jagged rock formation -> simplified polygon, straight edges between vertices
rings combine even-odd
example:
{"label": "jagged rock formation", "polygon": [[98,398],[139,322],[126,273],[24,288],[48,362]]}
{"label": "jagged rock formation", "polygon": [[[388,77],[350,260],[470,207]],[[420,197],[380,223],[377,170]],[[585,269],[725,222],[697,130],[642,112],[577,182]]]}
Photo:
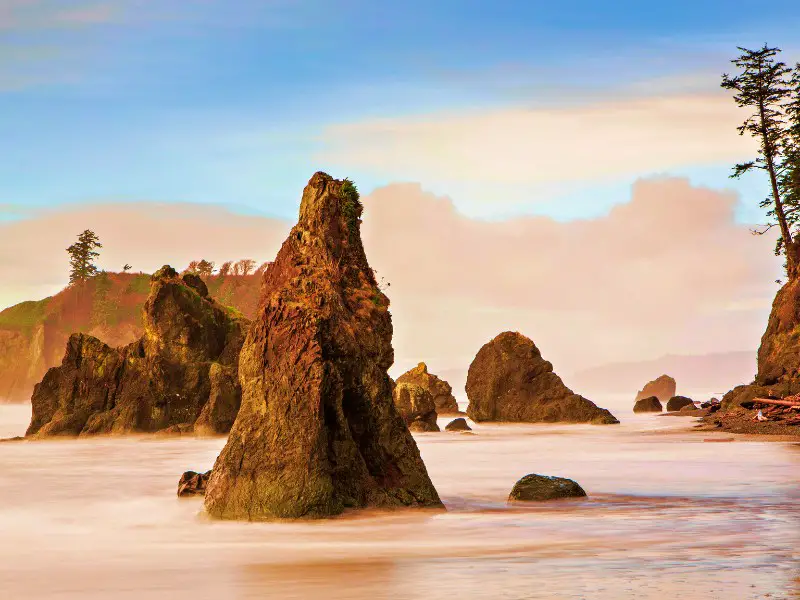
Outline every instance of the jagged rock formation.
{"label": "jagged rock formation", "polygon": [[666,402],[676,395],[676,383],[675,379],[667,375],[661,375],[656,379],[649,382],[636,394],[635,402],[646,398],[655,397],[661,402]]}
{"label": "jagged rock formation", "polygon": [[433,398],[429,392],[421,386],[414,383],[398,381],[393,392],[393,399],[395,406],[411,431],[430,432],[440,432],[437,422],[437,413]]}
{"label": "jagged rock formation", "polygon": [[689,398],[682,396],[674,396],[667,402],[666,409],[668,412],[672,412],[679,411],[683,408],[687,406],[695,406],[693,401]]}
{"label": "jagged rock formation", "polygon": [[570,479],[534,474],[529,474],[518,481],[514,486],[508,499],[509,502],[526,501],[542,501],[573,497],[585,497],[586,493],[579,484]]}
{"label": "jagged rock formation", "polygon": [[655,396],[652,396],[647,398],[643,398],[636,401],[633,410],[634,413],[654,412],[662,412],[663,408],[659,398]]}
{"label": "jagged rock formation", "polygon": [[239,407],[240,392],[236,375],[238,356],[247,322],[208,297],[205,285],[199,277],[187,275],[181,279],[171,267],[165,266],[152,276],[151,291],[143,310],[144,335],[137,341],[121,348],[112,348],[92,336],[77,334],[70,336],[61,366],[50,369],[34,390],[32,401],[32,419],[26,435],[84,435],[106,433],[152,432],[170,429],[183,432],[192,427],[199,433],[225,433],[230,429]]}
{"label": "jagged rock formation", "polygon": [[436,411],[438,415],[454,414],[458,414],[460,411],[456,400],[452,393],[452,389],[449,383],[428,372],[427,366],[424,362],[420,362],[417,367],[413,368],[402,375],[398,378],[397,383],[412,383],[421,386],[429,392],[433,399]]}
{"label": "jagged rock formation", "polygon": [[468,424],[464,418],[457,418],[452,421],[446,425],[445,430],[448,431],[472,431]]}
{"label": "jagged rock formation", "polygon": [[530,339],[517,332],[503,332],[482,347],[469,367],[466,389],[469,400],[468,415],[474,422],[491,421],[522,422],[558,422],[614,424],[619,422],[608,410],[599,408],[592,402],[571,391],[553,371],[552,364],[542,358],[540,351]]}
{"label": "jagged rock formation", "polygon": [[351,508],[376,507],[443,507],[415,443],[392,400],[392,383],[387,372],[393,361],[392,327],[387,298],[380,290],[365,255],[360,236],[361,205],[355,187],[348,181],[338,181],[323,173],[315,173],[304,190],[298,221],[265,274],[260,313],[249,332],[241,354],[239,373],[242,390],[242,406],[227,443],[215,463],[204,502],[209,515],[219,518],[252,520],[330,516]]}
{"label": "jagged rock formation", "polygon": [[210,470],[204,473],[199,473],[192,471],[188,471],[183,473],[179,481],[177,495],[181,497],[204,495],[206,490],[207,483],[211,473]]}

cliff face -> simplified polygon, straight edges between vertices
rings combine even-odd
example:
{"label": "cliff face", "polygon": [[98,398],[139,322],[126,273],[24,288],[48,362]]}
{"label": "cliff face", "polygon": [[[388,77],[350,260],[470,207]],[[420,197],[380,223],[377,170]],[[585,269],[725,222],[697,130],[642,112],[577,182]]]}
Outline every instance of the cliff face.
{"label": "cliff face", "polygon": [[36,385],[32,399],[32,420],[26,435],[84,435],[104,433],[152,432],[171,428],[177,431],[195,430],[199,433],[224,433],[231,427],[238,409],[240,394],[235,375],[247,320],[230,315],[229,311],[208,297],[206,287],[198,277],[188,275],[181,279],[173,269],[165,267],[152,276],[151,291],[143,310],[144,335],[128,346],[113,348],[91,336],[79,333],[70,336],[61,366],[49,369],[40,383]]}
{"label": "cliff face", "polygon": [[553,365],[542,358],[540,351],[530,339],[517,332],[504,332],[483,346],[469,367],[466,389],[469,400],[467,414],[474,421],[537,422],[560,422],[614,424],[619,422],[608,410],[597,407],[594,403],[572,392],[553,371]]}
{"label": "cliff face", "polygon": [[[41,380],[48,369],[60,364],[69,338],[75,332],[88,334],[113,347],[128,345],[141,337],[144,333],[143,308],[149,292],[150,275],[126,273],[103,273],[80,288],[70,287],[52,297],[36,302],[24,302],[0,312],[0,402],[29,402],[35,384]],[[260,275],[224,276],[215,275],[206,280],[211,295],[223,304],[235,308],[248,318],[255,314],[260,286]]]}
{"label": "cliff face", "polygon": [[256,520],[278,518],[319,517],[337,514],[348,508],[441,505],[413,439],[392,401],[392,383],[387,372],[393,361],[392,329],[388,298],[379,290],[366,258],[360,236],[361,205],[353,185],[316,172],[304,190],[299,220],[265,274],[260,312],[248,334],[240,358],[239,376],[243,394],[241,408],[227,443],[215,463],[204,500],[208,514],[220,518]]}

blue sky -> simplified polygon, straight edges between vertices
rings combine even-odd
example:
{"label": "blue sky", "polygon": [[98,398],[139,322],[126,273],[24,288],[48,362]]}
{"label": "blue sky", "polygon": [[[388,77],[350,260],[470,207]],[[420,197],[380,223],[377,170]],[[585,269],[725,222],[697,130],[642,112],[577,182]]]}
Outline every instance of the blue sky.
{"label": "blue sky", "polygon": [[[0,7],[0,219],[17,219],[36,208],[93,201],[165,201],[227,204],[232,210],[294,219],[301,187],[316,169],[353,178],[364,192],[391,182],[419,178],[389,165],[379,170],[325,154],[327,131],[340,124],[517,107],[561,107],[640,94],[717,92],[719,78],[737,44],[755,46],[768,41],[794,53],[800,19],[795,3],[775,2],[755,16],[744,2],[601,3],[588,1],[539,2],[414,0],[403,2],[291,0],[149,0],[2,0]],[[762,194],[761,181],[729,182],[726,161],[708,161],[612,176],[596,182],[556,181],[534,193],[524,184],[501,190],[514,201],[499,203],[481,188],[433,175],[420,182],[431,191],[452,194],[460,210],[477,217],[498,218],[516,214],[547,214],[562,220],[600,215],[629,196],[630,184],[638,176],[684,175],[697,184],[738,189],[747,201],[740,218],[757,219],[755,204]]]}

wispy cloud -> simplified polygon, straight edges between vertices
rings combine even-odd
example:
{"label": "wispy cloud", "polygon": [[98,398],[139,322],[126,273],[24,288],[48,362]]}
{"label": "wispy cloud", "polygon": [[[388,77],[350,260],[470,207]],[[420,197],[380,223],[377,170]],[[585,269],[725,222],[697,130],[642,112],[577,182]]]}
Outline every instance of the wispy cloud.
{"label": "wispy cloud", "polygon": [[0,30],[19,33],[51,29],[66,29],[86,27],[114,22],[122,19],[128,2],[124,0],[97,2],[73,2],[61,0],[4,0],[0,5]]}

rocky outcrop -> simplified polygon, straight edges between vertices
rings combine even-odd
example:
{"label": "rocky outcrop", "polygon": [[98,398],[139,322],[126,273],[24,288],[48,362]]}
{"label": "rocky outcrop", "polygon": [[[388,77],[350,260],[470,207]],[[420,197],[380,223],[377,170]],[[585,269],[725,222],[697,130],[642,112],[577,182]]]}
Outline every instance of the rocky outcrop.
{"label": "rocky outcrop", "polygon": [[392,383],[387,371],[393,362],[392,329],[388,298],[380,290],[367,260],[360,236],[361,205],[355,187],[348,181],[338,181],[323,173],[315,173],[304,190],[298,222],[265,273],[260,311],[248,334],[240,359],[239,375],[242,388],[242,405],[226,444],[216,462],[206,491],[205,508],[212,517],[251,520],[330,516],[348,509],[371,507],[443,507],[413,439],[392,400]]}
{"label": "rocky outcrop", "polygon": [[452,421],[446,425],[445,430],[448,431],[471,431],[471,426],[470,428],[465,418],[457,418]]}
{"label": "rocky outcrop", "polygon": [[675,379],[667,375],[661,375],[656,379],[649,382],[636,394],[635,402],[652,397],[656,397],[661,402],[666,402],[676,395],[676,383]]}
{"label": "rocky outcrop", "polygon": [[508,498],[508,502],[529,501],[542,501],[573,497],[586,497],[586,492],[574,481],[569,479],[535,474],[529,474],[518,481],[514,486]]}
{"label": "rocky outcrop", "polygon": [[456,400],[452,393],[452,389],[449,383],[428,372],[427,366],[423,361],[415,367],[405,373],[398,378],[397,383],[412,383],[420,386],[428,391],[432,397],[437,414],[441,415],[452,414],[458,414],[460,411]]}
{"label": "rocky outcrop", "polygon": [[414,383],[404,382],[397,382],[393,392],[393,399],[395,406],[411,431],[418,431],[435,432],[440,430],[437,423],[437,411],[431,394],[423,387]]}
{"label": "rocky outcrop", "polygon": [[662,412],[663,408],[659,398],[652,396],[647,398],[643,398],[636,401],[633,410],[634,413]]}
{"label": "rocky outcrop", "polygon": [[674,396],[667,401],[666,409],[668,412],[672,412],[679,411],[685,407],[690,406],[694,408],[694,403],[691,399],[684,396]]}
{"label": "rocky outcrop", "polygon": [[192,471],[188,471],[183,473],[179,481],[177,493],[178,497],[196,496],[205,494],[207,484],[211,471],[203,473],[199,473]]}
{"label": "rocky outcrop", "polygon": [[32,399],[32,419],[26,435],[40,436],[146,432],[172,429],[183,432],[192,426],[197,433],[220,434],[229,431],[238,410],[240,395],[236,374],[239,352],[248,322],[209,298],[204,283],[191,274],[180,278],[171,267],[165,266],[152,276],[150,294],[143,308],[144,334],[138,341],[123,347],[113,348],[89,335],[75,334],[70,337],[61,366],[49,369],[40,383],[35,387]]}
{"label": "rocky outcrop", "polygon": [[506,332],[499,335],[482,347],[469,367],[466,389],[469,400],[468,415],[474,422],[493,421],[518,422],[556,422],[613,424],[619,422],[608,410],[597,407],[594,403],[570,390],[554,372],[551,363],[543,359],[539,350],[531,340],[518,332]]}

